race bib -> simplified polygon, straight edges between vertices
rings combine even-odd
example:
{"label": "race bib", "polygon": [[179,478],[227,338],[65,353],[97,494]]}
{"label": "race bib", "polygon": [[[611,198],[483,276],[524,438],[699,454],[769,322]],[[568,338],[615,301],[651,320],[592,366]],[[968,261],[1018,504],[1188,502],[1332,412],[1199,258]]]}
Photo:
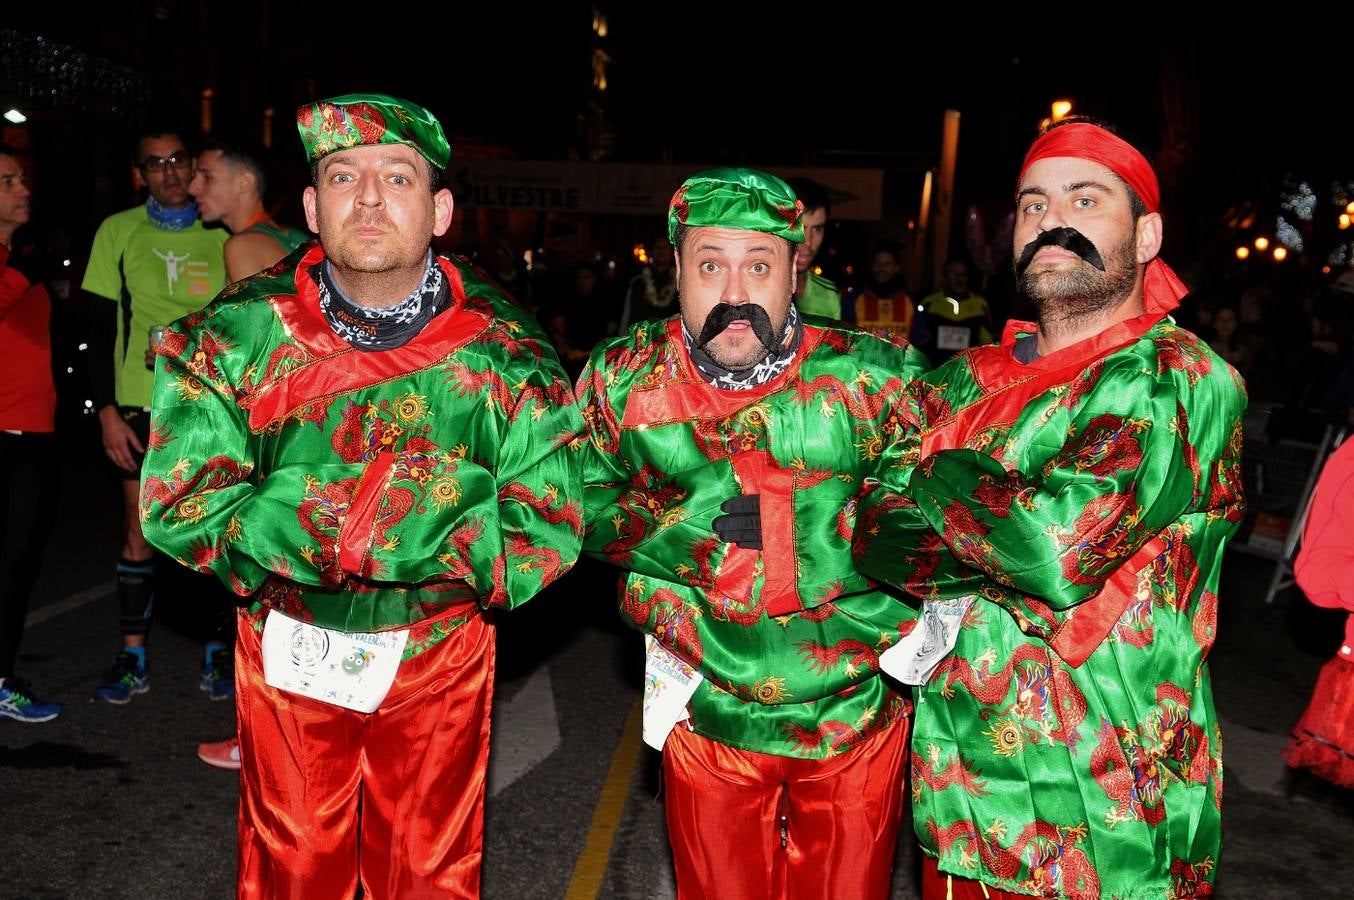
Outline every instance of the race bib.
{"label": "race bib", "polygon": [[662,750],[667,737],[677,722],[690,718],[685,706],[703,679],[702,675],[658,643],[652,635],[645,634],[646,658],[643,705],[643,741],[656,750]]}
{"label": "race bib", "polygon": [[368,714],[379,708],[395,678],[408,637],[408,629],[375,633],[350,633],[327,629],[293,619],[275,610],[269,610],[262,635],[262,655],[266,683],[279,689]]}
{"label": "race bib", "polygon": [[939,664],[955,645],[964,616],[975,599],[971,596],[945,601],[924,600],[921,619],[910,633],[880,655],[879,664],[883,671],[905,684],[920,685],[926,682]]}
{"label": "race bib", "polygon": [[970,346],[971,329],[966,327],[942,325],[937,328],[937,348],[944,350],[964,350]]}

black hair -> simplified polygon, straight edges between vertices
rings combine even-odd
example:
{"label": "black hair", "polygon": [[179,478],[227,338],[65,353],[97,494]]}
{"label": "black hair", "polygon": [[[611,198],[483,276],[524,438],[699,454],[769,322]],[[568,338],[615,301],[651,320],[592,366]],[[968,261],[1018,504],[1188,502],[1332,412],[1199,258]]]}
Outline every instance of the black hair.
{"label": "black hair", "polygon": [[201,152],[216,151],[220,152],[223,160],[229,163],[232,167],[250,172],[255,178],[258,196],[262,198],[266,192],[267,178],[261,162],[261,153],[250,147],[223,139],[212,139],[205,144]]}
{"label": "black hair", "polygon": [[829,196],[825,188],[818,182],[808,178],[796,177],[786,181],[803,205],[805,212],[811,212],[818,209],[823,209],[829,216],[831,213],[831,204]]}
{"label": "black hair", "polygon": [[901,267],[904,263],[904,257],[901,246],[896,243],[888,241],[881,241],[875,247],[872,255],[880,253],[885,253],[891,256],[897,265]]}
{"label": "black hair", "polygon": [[[168,121],[150,120],[142,124],[138,129],[131,147],[132,160],[133,164],[139,166],[141,162],[142,143],[146,140],[167,136],[174,136],[184,141],[184,132],[177,124]],[[185,142],[184,149],[192,152]]]}

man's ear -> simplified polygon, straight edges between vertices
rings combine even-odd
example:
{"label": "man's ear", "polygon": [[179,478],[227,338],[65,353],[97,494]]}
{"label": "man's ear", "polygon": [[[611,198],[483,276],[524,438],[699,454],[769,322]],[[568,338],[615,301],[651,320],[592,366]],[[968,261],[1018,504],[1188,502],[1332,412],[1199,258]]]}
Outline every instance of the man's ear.
{"label": "man's ear", "polygon": [[1162,224],[1162,218],[1159,213],[1147,213],[1140,217],[1136,224],[1136,261],[1140,264],[1145,264],[1156,258],[1160,251],[1163,239]]}
{"label": "man's ear", "polygon": [[310,231],[316,234],[319,234],[319,228],[317,212],[317,196],[315,186],[309,186],[303,192],[302,199],[307,225]]}
{"label": "man's ear", "polygon": [[237,188],[242,192],[252,192],[257,194],[257,179],[253,172],[247,169],[242,168],[236,175],[237,180]]}
{"label": "man's ear", "polygon": [[436,237],[446,233],[452,221],[454,212],[454,197],[449,189],[443,188],[434,195],[434,216],[433,233]]}

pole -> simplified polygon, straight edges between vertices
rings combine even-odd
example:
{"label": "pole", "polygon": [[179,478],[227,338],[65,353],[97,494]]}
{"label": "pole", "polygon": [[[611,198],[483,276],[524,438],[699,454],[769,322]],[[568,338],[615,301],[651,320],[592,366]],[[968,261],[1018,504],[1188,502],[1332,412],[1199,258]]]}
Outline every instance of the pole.
{"label": "pole", "polygon": [[956,110],[945,110],[940,169],[936,201],[936,216],[931,274],[933,280],[940,271],[949,253],[951,217],[960,119],[960,112]]}

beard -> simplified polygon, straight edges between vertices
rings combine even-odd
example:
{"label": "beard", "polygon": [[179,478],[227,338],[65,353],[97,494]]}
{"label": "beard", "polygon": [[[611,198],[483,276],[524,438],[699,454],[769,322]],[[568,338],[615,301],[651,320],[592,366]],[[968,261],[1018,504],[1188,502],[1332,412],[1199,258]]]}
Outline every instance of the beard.
{"label": "beard", "polygon": [[[423,266],[431,238],[431,219],[427,222],[426,232],[421,223],[406,223],[404,227],[398,227],[392,218],[382,210],[356,210],[334,226],[322,216],[317,216],[321,240],[330,262],[356,277],[371,276]],[[357,228],[371,225],[386,230],[380,239],[374,241],[361,239],[354,233]],[[427,238],[418,246],[412,246],[408,235],[426,233]]]}
{"label": "beard", "polygon": [[[789,315],[788,305],[779,322],[774,322],[768,312],[758,304],[749,302],[736,305],[718,303],[707,315],[698,333],[691,326],[695,323],[687,322],[687,329],[696,335],[694,343],[716,363],[729,371],[737,372],[746,370],[777,350]],[[747,321],[759,345],[740,350],[718,346],[712,342],[734,321]]]}
{"label": "beard", "polygon": [[[1041,325],[1070,322],[1095,316],[1113,308],[1130,294],[1137,280],[1136,235],[1131,230],[1122,242],[1111,250],[1104,259],[1090,241],[1074,229],[1060,228],[1045,233],[1024,248],[1014,266],[1020,291],[1032,301]],[[1035,253],[1043,246],[1058,246],[1076,253],[1082,262],[1067,270],[1030,270]]]}

